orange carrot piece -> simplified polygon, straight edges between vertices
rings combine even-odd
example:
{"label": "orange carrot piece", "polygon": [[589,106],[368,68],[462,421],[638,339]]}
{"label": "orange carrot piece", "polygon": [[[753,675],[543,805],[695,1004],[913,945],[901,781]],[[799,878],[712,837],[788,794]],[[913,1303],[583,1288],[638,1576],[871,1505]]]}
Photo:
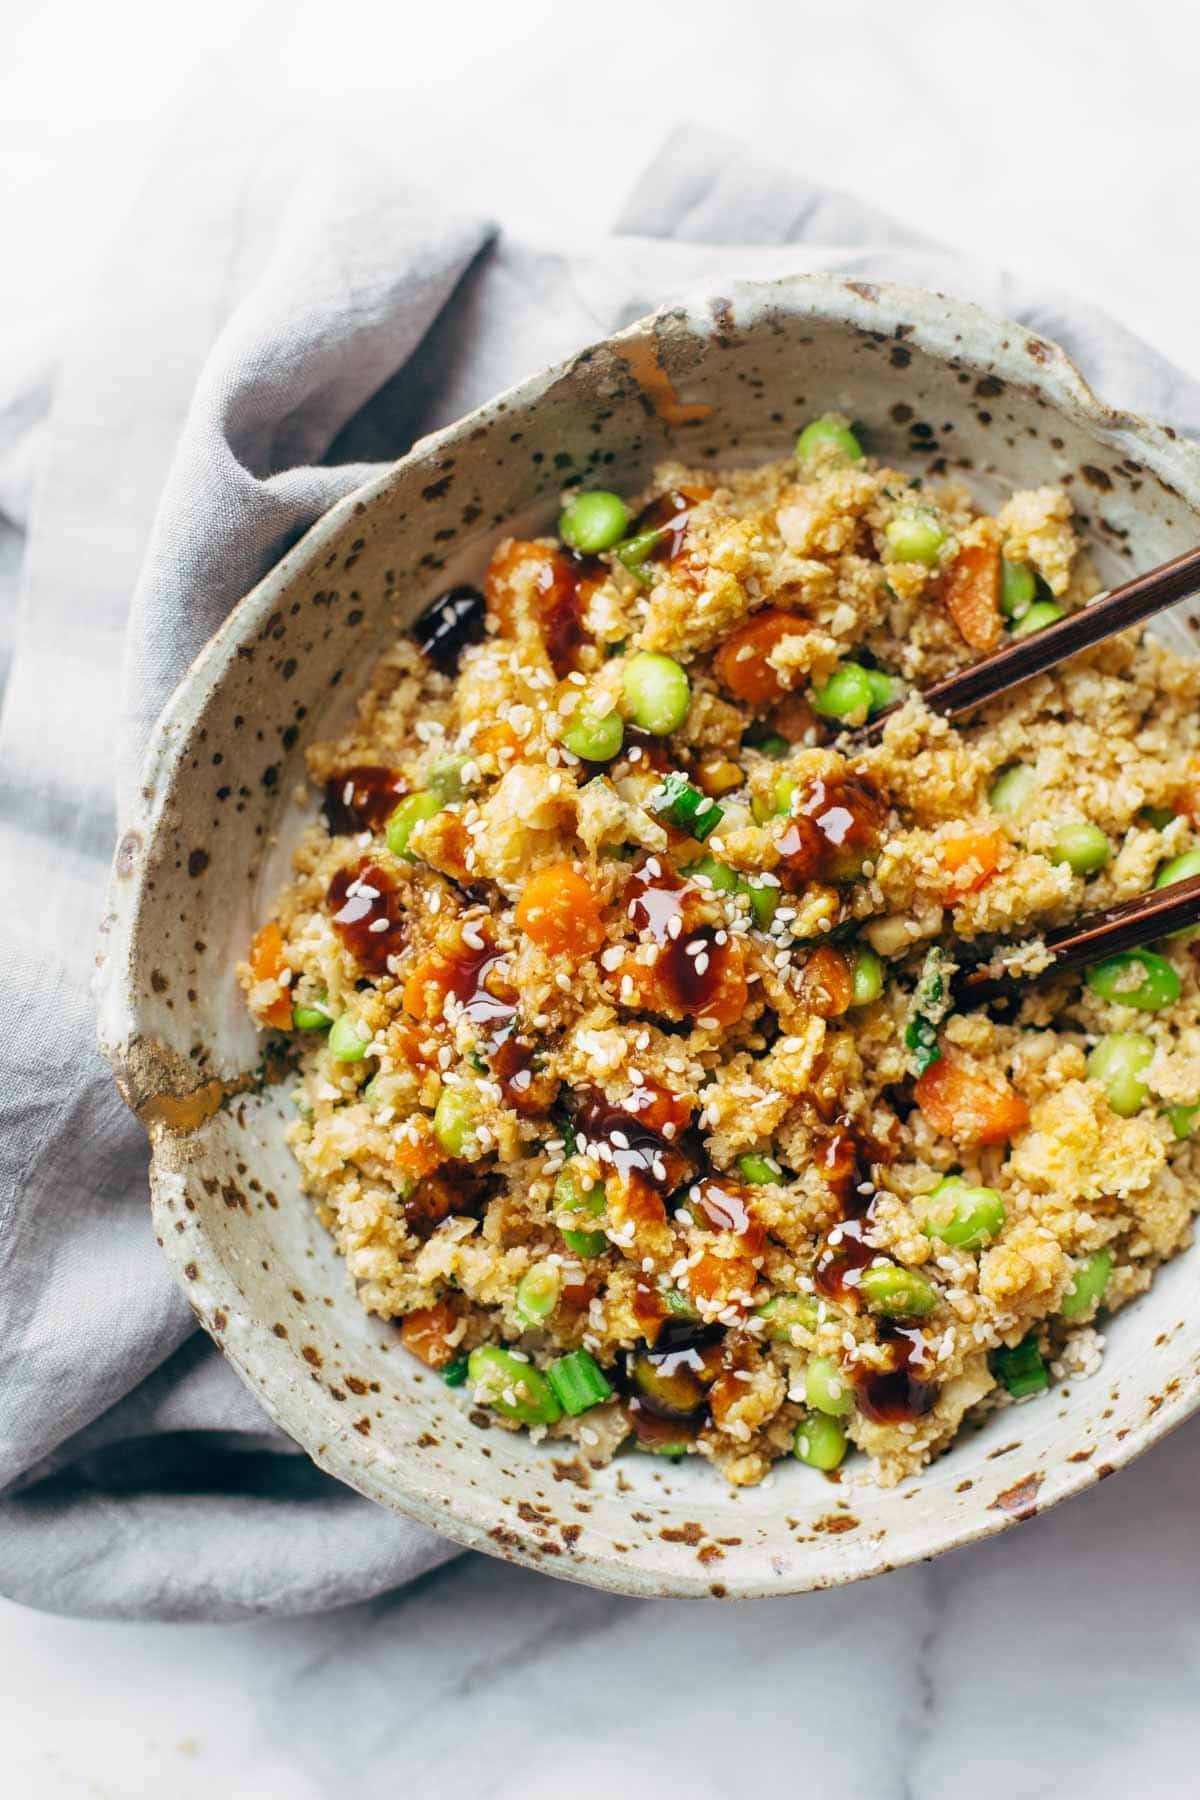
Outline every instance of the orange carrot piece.
{"label": "orange carrot piece", "polygon": [[943,841],[938,848],[939,859],[947,875],[942,897],[949,904],[983,887],[996,873],[1007,842],[1003,831],[980,828]]}
{"label": "orange carrot piece", "polygon": [[964,641],[975,650],[985,651],[996,648],[1001,638],[1000,587],[1001,565],[999,547],[988,543],[976,543],[962,547],[946,573],[943,595],[947,610]]}
{"label": "orange carrot piece", "polygon": [[805,966],[801,980],[802,1000],[809,1010],[824,1018],[839,1017],[848,1010],[853,1000],[854,983],[851,968],[845,956],[832,946],[820,945],[810,956]]}
{"label": "orange carrot piece", "polygon": [[548,954],[565,954],[577,959],[594,953],[604,942],[605,930],[598,902],[589,882],[565,861],[542,869],[527,882],[516,910],[516,924],[528,937]]}
{"label": "orange carrot piece", "polygon": [[[270,920],[259,929],[250,945],[249,962],[256,983],[278,979],[285,969],[284,944],[280,928],[276,922]],[[262,1015],[265,1024],[275,1030],[289,1030],[292,1024],[292,1006],[286,991],[278,997]]]}
{"label": "orange carrot piece", "polygon": [[457,1324],[456,1314],[446,1301],[438,1301],[434,1305],[408,1313],[400,1325],[400,1337],[406,1349],[429,1367],[435,1369],[444,1368],[456,1356],[456,1346],[447,1341]]}
{"label": "orange carrot piece", "polygon": [[768,707],[778,702],[786,691],[777,671],[767,660],[771,651],[783,638],[803,633],[810,629],[809,621],[794,613],[768,608],[753,615],[728,638],[717,652],[714,660],[716,672],[723,685],[738,698],[757,707]]}
{"label": "orange carrot piece", "polygon": [[935,1130],[962,1148],[1003,1144],[1023,1130],[1029,1122],[1028,1107],[1020,1095],[1005,1082],[1001,1083],[979,1076],[944,1055],[926,1069],[914,1085],[914,1100]]}

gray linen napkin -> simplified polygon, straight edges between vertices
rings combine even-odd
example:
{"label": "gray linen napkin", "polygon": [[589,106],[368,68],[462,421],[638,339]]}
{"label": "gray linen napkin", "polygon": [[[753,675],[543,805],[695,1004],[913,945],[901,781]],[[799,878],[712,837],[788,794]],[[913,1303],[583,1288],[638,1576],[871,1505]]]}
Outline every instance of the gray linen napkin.
{"label": "gray linen napkin", "polygon": [[[171,160],[90,289],[87,327],[54,374],[0,400],[0,679],[17,535],[25,530],[23,583],[0,739],[0,956],[9,1027],[0,1042],[0,1592],[42,1608],[87,1616],[214,1619],[323,1609],[384,1591],[454,1555],[454,1546],[375,1507],[316,1470],[271,1424],[194,1324],[152,1242],[145,1193],[146,1148],[95,1050],[89,972],[121,792],[129,792],[155,718],[189,661],[240,596],[323,510],[385,460],[505,385],[681,294],[738,276],[833,268],[939,288],[1016,317],[1067,347],[1106,397],[1200,431],[1200,389],[1102,315],[948,255],[849,198],[757,164],[736,145],[690,128],[672,138],[627,205],[612,238],[594,254],[565,255],[510,241],[481,222],[451,218],[380,178],[291,180],[291,210],[248,168],[217,182],[207,133],[202,155]],[[34,432],[45,441],[40,489],[25,521]],[[150,520],[173,439],[177,442],[155,521]]]}

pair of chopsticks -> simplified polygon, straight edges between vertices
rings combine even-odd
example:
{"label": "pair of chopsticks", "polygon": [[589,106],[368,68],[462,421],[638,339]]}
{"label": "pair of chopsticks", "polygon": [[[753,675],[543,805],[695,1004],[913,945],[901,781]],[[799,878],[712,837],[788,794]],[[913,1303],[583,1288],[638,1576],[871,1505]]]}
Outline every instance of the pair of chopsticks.
{"label": "pair of chopsticks", "polygon": [[[1193,549],[1131,580],[1099,600],[939,682],[923,693],[928,708],[950,718],[970,712],[1078,653],[1152,617],[1200,590],[1200,548]],[[1145,945],[1177,930],[1200,924],[1200,875],[1082,918],[1044,939],[1053,960],[1036,975],[995,976],[984,966],[963,971],[954,985],[957,1001],[974,1005],[1018,994],[1026,987],[1093,962]],[[848,736],[853,744],[876,742],[889,715],[904,702],[895,702]]]}

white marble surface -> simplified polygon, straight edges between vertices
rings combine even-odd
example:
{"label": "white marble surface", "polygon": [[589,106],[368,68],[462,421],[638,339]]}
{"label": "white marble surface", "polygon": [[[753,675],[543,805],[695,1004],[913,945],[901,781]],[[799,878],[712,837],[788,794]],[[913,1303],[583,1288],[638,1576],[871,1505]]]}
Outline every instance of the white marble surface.
{"label": "white marble surface", "polygon": [[[1200,1425],[1191,1426],[1100,1489],[985,1546],[848,1591],[743,1607],[618,1601],[477,1558],[463,1559],[404,1594],[322,1619],[196,1628],[93,1624],[41,1617],[0,1602],[0,1792],[20,1800],[94,1795],[99,1800],[375,1800],[417,1790],[444,1800],[645,1797],[673,1790],[716,1800],[770,1787],[844,1800],[1009,1800],[1082,1792],[1092,1800],[1194,1793],[1200,1651],[1196,1495],[1200,1482]],[[382,119],[448,200],[491,211],[548,242],[601,229],[668,127],[688,117],[719,125],[972,251],[1094,298],[1196,370],[1194,283],[1200,264],[1192,90],[1200,30],[1190,9],[1154,0],[1136,16],[1113,0],[974,7],[944,0],[818,8],[798,0],[690,0],[686,8],[615,0],[593,9],[545,0],[461,0],[452,8],[215,0],[183,12],[142,1],[7,0],[0,86],[0,243],[22,246],[0,285],[0,372],[52,345],[58,320],[79,303],[78,277],[114,226],[159,143],[159,123],[190,84],[212,93],[214,154],[273,114],[366,141]]]}

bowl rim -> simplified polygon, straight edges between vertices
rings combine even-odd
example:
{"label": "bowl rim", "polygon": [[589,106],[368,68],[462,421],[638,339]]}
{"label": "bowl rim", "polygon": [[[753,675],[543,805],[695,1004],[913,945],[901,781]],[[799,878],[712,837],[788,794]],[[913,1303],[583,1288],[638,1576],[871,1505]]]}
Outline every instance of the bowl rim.
{"label": "bowl rim", "polygon": [[[528,407],[595,352],[644,345],[655,354],[681,324],[692,336],[713,333],[716,286],[740,326],[767,312],[889,335],[902,323],[904,341],[945,363],[953,356],[962,366],[1041,395],[1056,411],[1115,448],[1123,444],[1200,516],[1200,448],[1160,421],[1103,403],[1063,348],[1022,325],[932,290],[821,273],[711,283],[509,387],[452,423],[417,440],[407,452],[326,510],[232,609],[183,674],[150,734],[137,790],[120,826],[101,930],[96,979],[99,1048],[111,1066],[122,1097],[146,1127],[151,1140],[150,1195],[160,1245],[203,1330],[218,1309],[230,1322],[218,1345],[270,1418],[325,1471],[377,1503],[458,1543],[574,1582],[635,1596],[712,1597],[706,1572],[660,1578],[619,1556],[589,1555],[548,1568],[534,1546],[496,1545],[486,1495],[461,1493],[450,1511],[416,1489],[396,1458],[378,1451],[346,1472],[335,1441],[304,1433],[306,1391],[298,1381],[294,1353],[284,1341],[250,1330],[236,1286],[218,1256],[198,1282],[186,1242],[165,1225],[189,1166],[188,1137],[167,1129],[146,1110],[157,1072],[161,1092],[177,1093],[176,1072],[141,1032],[133,949],[146,899],[144,856],[130,873],[119,868],[122,842],[136,832],[148,850],[169,809],[191,727],[220,677],[291,579],[308,565],[364,504],[380,499],[407,469],[454,446],[503,407]],[[985,1515],[953,1523],[925,1545],[865,1544],[853,1561],[830,1558],[829,1574],[791,1572],[781,1580],[765,1557],[762,1577],[730,1580],[721,1598],[780,1597],[858,1580],[978,1542],[1018,1523],[1030,1511],[993,1505]],[[1188,1390],[1132,1428],[1121,1441],[1096,1440],[1105,1456],[1053,1467],[1033,1510],[1046,1510],[1129,1463],[1200,1408],[1200,1371]],[[385,1461],[397,1479],[386,1487],[376,1472]]]}

